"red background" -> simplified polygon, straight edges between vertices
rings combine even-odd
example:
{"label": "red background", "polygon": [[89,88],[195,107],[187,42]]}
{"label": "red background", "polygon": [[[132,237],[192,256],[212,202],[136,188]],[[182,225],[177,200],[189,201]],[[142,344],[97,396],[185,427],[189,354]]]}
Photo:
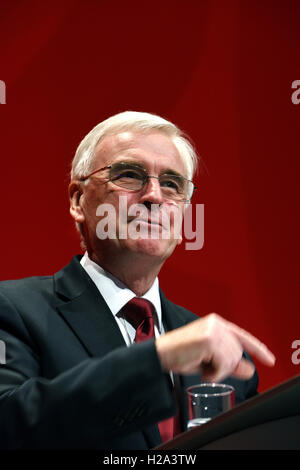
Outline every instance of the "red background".
{"label": "red background", "polygon": [[53,273],[69,261],[79,251],[79,243],[68,209],[67,186],[70,161],[80,140],[97,123],[115,113],[129,109],[156,113],[176,123],[190,135],[207,166],[209,175],[196,177],[199,188],[194,201],[205,204],[205,245],[201,251],[186,251],[182,245],[165,265],[160,276],[160,283],[169,298],[202,315],[214,311],[248,329],[263,340],[277,354],[277,364],[272,370],[257,363],[263,390],[299,373],[300,366],[292,363],[292,341],[300,338],[299,301],[300,288],[299,257],[299,135],[300,107],[291,102],[291,83],[300,77],[299,49],[300,45],[299,2],[280,0],[203,1],[181,0],[147,1],[71,0],[66,1],[0,0],[0,77],[7,85],[7,105],[0,105],[1,159],[1,279]]}

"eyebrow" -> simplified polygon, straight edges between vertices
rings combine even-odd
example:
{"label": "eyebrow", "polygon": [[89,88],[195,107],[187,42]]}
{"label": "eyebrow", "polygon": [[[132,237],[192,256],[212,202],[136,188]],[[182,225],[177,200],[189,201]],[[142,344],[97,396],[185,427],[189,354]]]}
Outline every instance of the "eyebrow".
{"label": "eyebrow", "polygon": [[140,163],[134,160],[126,159],[126,158],[122,160],[116,162],[116,161],[111,164],[111,165],[118,164],[124,164],[124,163],[132,165],[140,168],[145,170],[146,172],[146,168]]}

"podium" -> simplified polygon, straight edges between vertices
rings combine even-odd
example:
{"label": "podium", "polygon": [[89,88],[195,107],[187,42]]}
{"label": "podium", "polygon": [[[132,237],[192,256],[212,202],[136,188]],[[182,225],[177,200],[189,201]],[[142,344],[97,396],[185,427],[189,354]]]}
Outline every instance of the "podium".
{"label": "podium", "polygon": [[232,409],[214,418],[206,424],[191,429],[155,449],[156,450],[274,450],[300,450],[300,375],[299,375],[269,390],[246,401]]}

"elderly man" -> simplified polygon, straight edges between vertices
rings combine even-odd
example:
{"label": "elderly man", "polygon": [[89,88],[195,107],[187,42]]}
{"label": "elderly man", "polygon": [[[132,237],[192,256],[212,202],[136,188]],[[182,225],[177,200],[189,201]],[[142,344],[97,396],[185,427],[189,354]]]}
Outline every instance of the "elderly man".
{"label": "elderly man", "polygon": [[[6,344],[6,363],[0,367],[0,447],[34,449],[44,448],[149,449],[185,430],[188,421],[185,388],[202,380],[218,381],[223,380],[235,387],[238,402],[255,395],[257,387],[257,374],[248,352],[267,365],[274,365],[274,356],[266,347],[250,334],[214,313],[201,318],[167,300],[159,288],[157,276],[164,262],[173,252],[181,237],[175,237],[175,219],[182,214],[193,192],[192,176],[196,165],[196,156],[191,146],[175,125],[157,116],[145,113],[125,112],[110,118],[96,126],[79,145],[73,163],[70,187],[70,211],[81,234],[86,251],[83,257],[77,256],[65,267],[53,276],[2,282],[0,286],[0,338]],[[100,233],[99,225],[111,207],[115,216],[113,232]],[[125,201],[128,210],[125,214],[120,201]],[[169,213],[169,227],[163,220]],[[134,205],[138,210],[129,212]]]}

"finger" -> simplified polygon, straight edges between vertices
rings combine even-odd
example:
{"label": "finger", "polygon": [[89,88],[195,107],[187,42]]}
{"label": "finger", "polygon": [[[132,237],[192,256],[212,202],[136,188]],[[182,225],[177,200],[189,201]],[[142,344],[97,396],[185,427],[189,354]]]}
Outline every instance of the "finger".
{"label": "finger", "polygon": [[267,366],[274,366],[276,359],[274,354],[269,350],[265,344],[249,333],[231,322],[227,322],[227,325],[232,332],[236,335],[244,349],[248,351],[252,355],[254,356]]}
{"label": "finger", "polygon": [[202,380],[206,382],[219,382],[230,375],[242,380],[248,380],[253,376],[255,372],[255,368],[254,364],[247,360],[241,358],[241,360],[234,370],[229,373],[219,370],[215,370],[212,368],[207,367],[205,368],[201,368],[201,372]]}
{"label": "finger", "polygon": [[250,363],[250,367],[245,366],[244,370],[238,368],[241,361],[244,361],[242,357],[243,349],[238,341],[232,334],[232,341],[229,348],[227,344],[226,352],[221,349],[213,356],[210,362],[202,362],[200,367],[203,380],[214,382],[218,382],[226,377],[235,373],[246,379],[252,377],[255,371],[254,365]]}

